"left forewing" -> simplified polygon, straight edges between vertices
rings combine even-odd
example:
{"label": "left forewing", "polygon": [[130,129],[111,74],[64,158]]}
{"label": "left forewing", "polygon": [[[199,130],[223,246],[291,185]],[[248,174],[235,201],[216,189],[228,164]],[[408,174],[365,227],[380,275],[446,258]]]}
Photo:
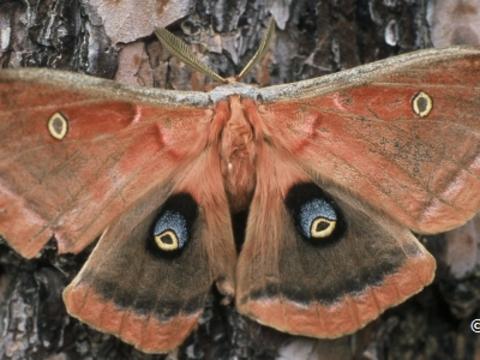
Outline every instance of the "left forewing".
{"label": "left forewing", "polygon": [[0,73],[0,135],[2,142],[0,149],[0,233],[18,252],[27,257],[33,257],[53,235],[57,238],[61,252],[78,252],[103,231],[113,219],[149,190],[162,184],[167,188],[172,181],[177,169],[197,155],[206,141],[208,121],[213,114],[206,104],[194,103],[195,94],[183,96],[183,106],[176,98],[175,92],[152,91],[149,95],[145,90],[124,88],[113,82],[63,72],[37,69],[33,70],[5,70]]}

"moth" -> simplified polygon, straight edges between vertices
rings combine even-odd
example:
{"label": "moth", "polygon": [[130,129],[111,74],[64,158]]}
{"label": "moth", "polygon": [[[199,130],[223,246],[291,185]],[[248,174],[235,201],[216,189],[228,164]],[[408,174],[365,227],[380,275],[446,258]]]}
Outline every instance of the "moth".
{"label": "moth", "polygon": [[[285,332],[319,338],[336,338],[359,330],[386,310],[422,290],[434,278],[435,260],[411,232],[433,235],[462,225],[480,209],[480,51],[469,47],[419,51],[318,78],[289,84],[259,88],[238,81],[262,56],[272,32],[271,25],[257,53],[236,79],[224,79],[196,59],[185,44],[163,29],[157,33],[165,46],[191,66],[223,83],[208,93],[137,88],[73,73],[40,69],[1,70],[0,79],[0,234],[22,256],[32,259],[53,236],[61,253],[77,253],[101,236],[79,274],[63,292],[68,313],[95,328],[115,335],[147,353],[164,353],[180,345],[196,326],[212,285],[236,304],[237,310],[263,324]],[[232,218],[248,210],[244,238],[235,241]]]}

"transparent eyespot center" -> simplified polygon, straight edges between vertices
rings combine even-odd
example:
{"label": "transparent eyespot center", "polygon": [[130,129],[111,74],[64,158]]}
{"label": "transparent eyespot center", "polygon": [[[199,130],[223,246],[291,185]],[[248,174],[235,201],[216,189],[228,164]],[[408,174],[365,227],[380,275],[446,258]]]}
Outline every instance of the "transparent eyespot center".
{"label": "transparent eyespot center", "polygon": [[60,112],[56,112],[49,118],[48,123],[48,128],[50,135],[54,138],[58,140],[62,140],[66,135],[68,131],[68,121],[66,117],[62,114]]}
{"label": "transparent eyespot center", "polygon": [[412,106],[414,113],[421,117],[425,117],[429,115],[433,108],[433,102],[431,97],[426,93],[422,91],[419,92],[419,93],[415,95],[412,102]]}
{"label": "transparent eyespot center", "polygon": [[161,250],[166,251],[173,251],[178,249],[179,247],[179,242],[177,237],[174,231],[168,230],[161,233],[162,234],[155,235],[155,241],[157,245]]}
{"label": "transparent eyespot center", "polygon": [[331,235],[335,229],[336,223],[336,221],[322,217],[319,217],[312,222],[311,229],[310,228],[311,237],[319,239],[327,237]]}

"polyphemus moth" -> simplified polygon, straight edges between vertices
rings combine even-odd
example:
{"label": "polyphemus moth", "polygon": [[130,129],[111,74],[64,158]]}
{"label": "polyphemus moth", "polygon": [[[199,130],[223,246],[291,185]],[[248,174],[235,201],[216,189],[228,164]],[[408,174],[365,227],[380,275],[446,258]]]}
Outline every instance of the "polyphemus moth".
{"label": "polyphemus moth", "polygon": [[[208,93],[136,88],[78,74],[40,69],[1,70],[0,80],[0,234],[26,259],[35,256],[52,236],[56,239],[60,252],[77,253],[102,235],[85,265],[63,294],[68,313],[97,329],[113,334],[145,352],[164,353],[180,345],[194,328],[213,284],[228,298],[235,298],[237,311],[280,331],[320,338],[334,338],[357,331],[384,311],[418,292],[432,281],[436,262],[412,233],[433,234],[462,225],[480,209],[480,50],[469,48],[418,51],[315,79],[261,89],[219,76],[195,59],[183,43],[164,30],[157,31],[164,45],[193,67],[225,83]],[[231,216],[247,209],[248,213],[244,241],[235,243]],[[266,49],[267,39],[241,75],[249,70]]]}

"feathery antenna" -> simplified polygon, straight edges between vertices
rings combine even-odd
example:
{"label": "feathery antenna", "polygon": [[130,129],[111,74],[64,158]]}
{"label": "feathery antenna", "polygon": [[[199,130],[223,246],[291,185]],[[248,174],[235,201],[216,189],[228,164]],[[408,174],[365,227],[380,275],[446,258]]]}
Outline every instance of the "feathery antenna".
{"label": "feathery antenna", "polygon": [[239,80],[247,74],[264,56],[268,50],[268,46],[273,36],[275,28],[273,17],[271,17],[268,24],[266,33],[262,39],[260,43],[259,48],[250,60],[245,66],[240,73],[236,78]]}
{"label": "feathery antenna", "polygon": [[174,55],[182,61],[193,69],[198,71],[220,82],[226,83],[229,81],[215,72],[209,67],[205,64],[200,61],[191,50],[186,43],[176,36],[169,31],[163,28],[159,28],[154,32],[164,46]]}
{"label": "feathery antenna", "polygon": [[[164,47],[168,49],[171,53],[193,69],[198,71],[220,82],[227,83],[231,82],[232,78],[226,79],[218,74],[205,64],[198,59],[185,42],[164,28],[159,28],[154,32]],[[270,42],[273,36],[275,27],[273,18],[270,18],[267,28],[267,32],[261,41],[258,49],[254,55],[245,66],[240,73],[240,74],[235,77],[235,80],[239,80],[243,77],[263,58],[267,51]]]}

